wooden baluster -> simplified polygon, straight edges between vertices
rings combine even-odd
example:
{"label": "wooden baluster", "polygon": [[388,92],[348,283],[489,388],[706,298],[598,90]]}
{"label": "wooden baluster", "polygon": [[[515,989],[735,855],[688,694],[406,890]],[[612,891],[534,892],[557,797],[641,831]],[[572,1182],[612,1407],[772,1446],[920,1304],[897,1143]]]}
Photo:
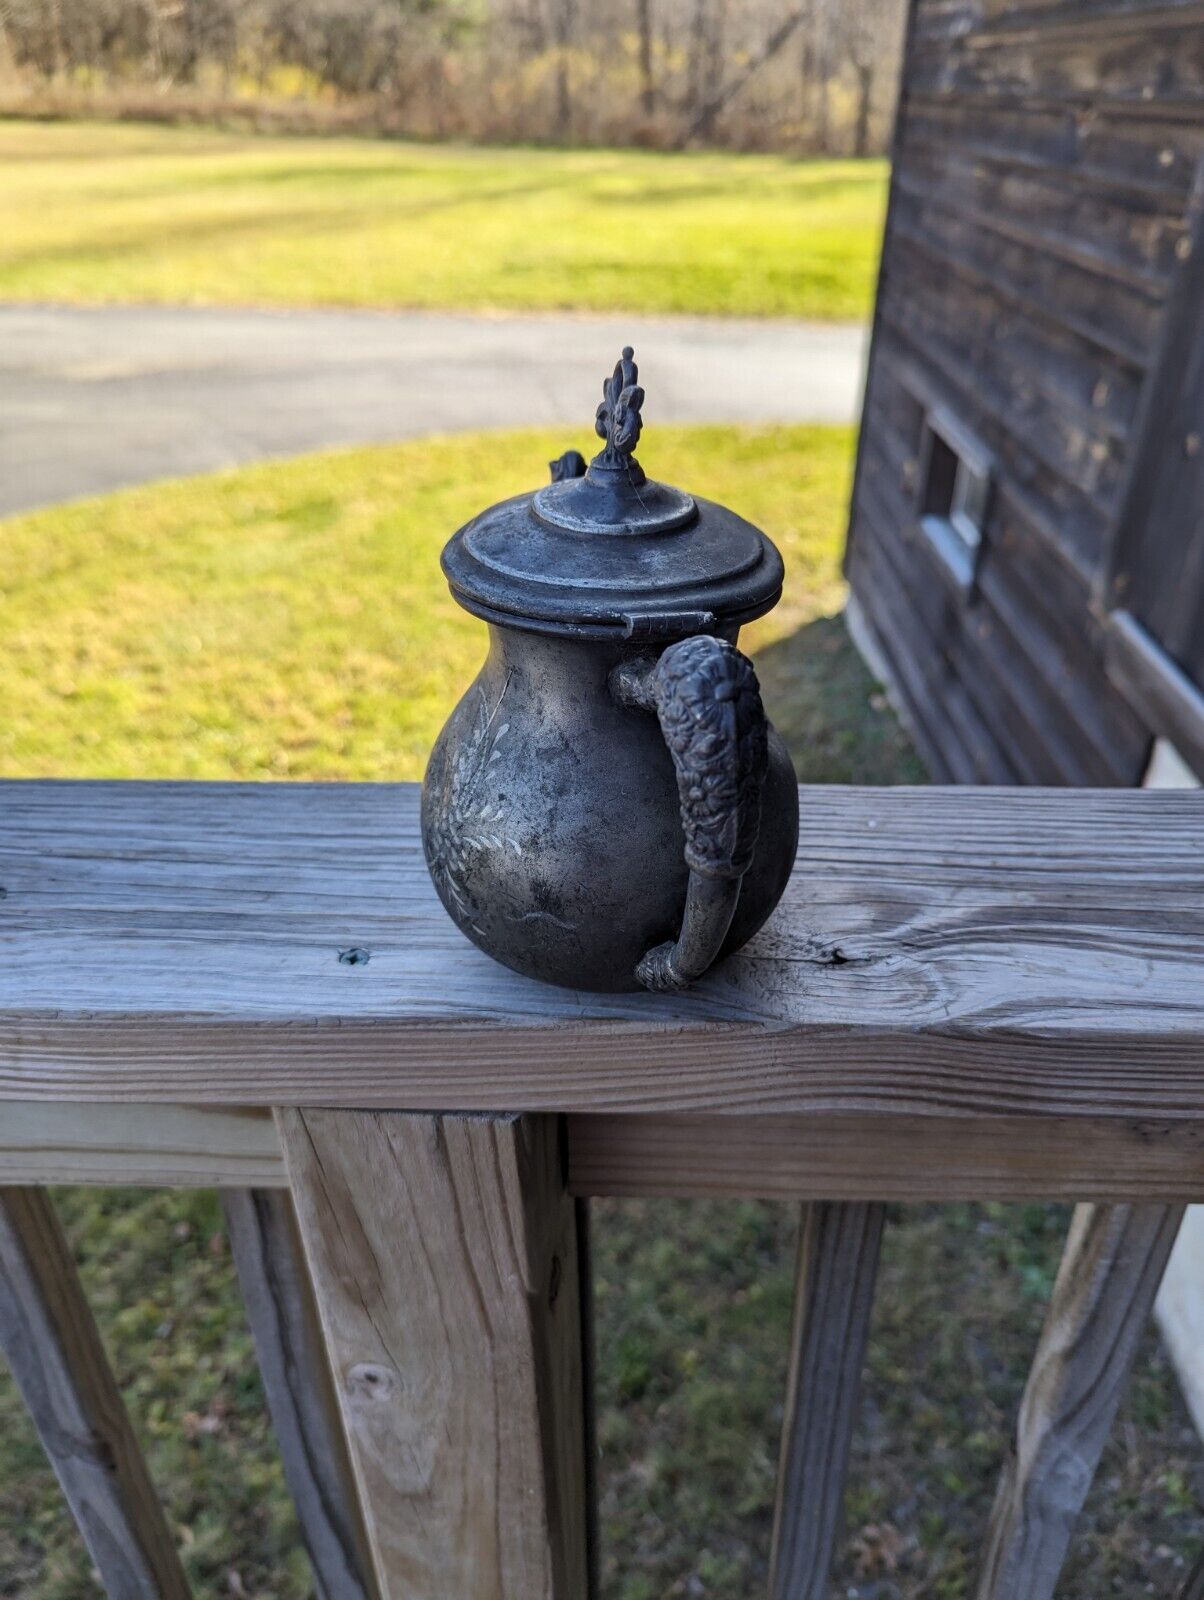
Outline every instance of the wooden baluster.
{"label": "wooden baluster", "polygon": [[771,1600],[825,1600],[840,1523],[846,1477],[886,1208],[876,1204],[822,1202],[802,1208],[791,1359],[780,1459],[770,1582]]}
{"label": "wooden baluster", "polygon": [[372,1600],[376,1593],[368,1547],[345,1438],[291,1199],[283,1190],[239,1189],[222,1191],[223,1210],[244,1306],[255,1342],[268,1405],[280,1449],[286,1479],[296,1505],[301,1533],[313,1568],[316,1600]]}
{"label": "wooden baluster", "polygon": [[579,1268],[574,1204],[565,1191],[562,1124],[554,1117],[476,1117],[287,1109],[277,1113],[289,1177],[384,1600],[582,1600],[588,1585],[586,1465]]}
{"label": "wooden baluster", "polygon": [[1081,1205],[1076,1208],[1055,1287],[1020,1408],[1015,1450],[1002,1475],[992,1516],[977,1600],[1051,1600],[1074,1528],[1118,1408],[1183,1212],[1183,1206],[1119,1206]]}
{"label": "wooden baluster", "polygon": [[46,1192],[40,1188],[0,1187],[0,1343],[110,1600],[188,1600],[189,1587],[85,1296],[68,1245]]}
{"label": "wooden baluster", "polygon": [[[599,1453],[596,1419],[596,1335],[593,1281],[593,1252],[590,1201],[578,1196],[574,1202],[578,1270],[577,1289],[581,1323],[581,1361],[583,1408],[585,1527],[587,1582],[584,1600],[594,1600],[600,1593],[600,1536],[597,1489],[597,1469]],[[567,1180],[568,1160],[566,1147],[565,1175]],[[567,1147],[567,1118],[565,1124],[565,1142]]]}
{"label": "wooden baluster", "polygon": [[1180,1600],[1204,1600],[1204,1552],[1202,1552],[1188,1579],[1180,1596]]}

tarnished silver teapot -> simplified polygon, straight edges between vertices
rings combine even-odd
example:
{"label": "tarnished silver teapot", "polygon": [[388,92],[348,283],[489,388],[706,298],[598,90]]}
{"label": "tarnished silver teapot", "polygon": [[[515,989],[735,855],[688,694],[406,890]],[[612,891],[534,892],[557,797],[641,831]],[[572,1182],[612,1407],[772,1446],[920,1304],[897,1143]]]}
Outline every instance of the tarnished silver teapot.
{"label": "tarnished silver teapot", "polygon": [[423,844],[435,887],[457,926],[489,955],[522,973],[563,985],[608,991],[682,988],[752,937],[778,903],[794,862],[798,828],[797,782],[785,746],[765,717],[753,664],[735,647],[740,625],[767,612],[780,597],[784,566],[774,544],[758,529],[726,509],[648,479],[634,458],[644,394],[629,347],[604,386],[594,425],[605,446],[589,465],[574,451],[552,464],[553,483],[485,510],[454,535],[443,552],[442,567],[458,603],[490,624],[488,659],[439,736],[426,770],[422,801]]}

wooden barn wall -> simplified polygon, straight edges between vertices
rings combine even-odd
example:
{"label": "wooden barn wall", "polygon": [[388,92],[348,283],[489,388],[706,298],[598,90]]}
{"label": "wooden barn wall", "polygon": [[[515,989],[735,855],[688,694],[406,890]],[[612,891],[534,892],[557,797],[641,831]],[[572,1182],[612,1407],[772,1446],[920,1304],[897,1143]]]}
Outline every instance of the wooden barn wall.
{"label": "wooden barn wall", "polygon": [[[950,780],[1091,785],[1136,782],[1147,754],[1149,730],[1108,682],[1098,601],[1128,460],[1134,420],[1151,365],[1170,284],[1188,248],[1189,211],[1204,145],[1204,0],[1156,5],[1144,0],[1083,0],[1015,6],[1000,0],[913,0],[888,219],[846,566],[861,609],[911,714],[934,776]],[[967,602],[947,587],[916,521],[917,459],[924,410],[937,403],[954,412],[993,453],[998,468],[975,595]]]}
{"label": "wooden barn wall", "polygon": [[1114,606],[1128,610],[1195,685],[1204,701],[1204,213],[1197,207],[1190,256],[1178,272],[1164,321],[1155,372],[1145,386],[1142,423],[1133,440],[1130,470],[1113,539],[1108,598]]}

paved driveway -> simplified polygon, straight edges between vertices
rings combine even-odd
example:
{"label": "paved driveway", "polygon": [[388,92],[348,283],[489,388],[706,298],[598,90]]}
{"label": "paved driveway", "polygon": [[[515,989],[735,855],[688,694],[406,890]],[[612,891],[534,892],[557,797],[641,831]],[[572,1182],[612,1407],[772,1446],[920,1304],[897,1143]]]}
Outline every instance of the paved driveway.
{"label": "paved driveway", "polygon": [[0,514],[152,479],[327,446],[459,430],[529,424],[564,424],[566,447],[589,448],[589,424],[603,377],[625,341],[633,344],[648,394],[645,419],[655,422],[850,420],[858,408],[864,341],[861,328],[818,324],[575,315],[496,317],[449,314],[316,311],[283,312],[164,308],[70,308],[0,306]]}

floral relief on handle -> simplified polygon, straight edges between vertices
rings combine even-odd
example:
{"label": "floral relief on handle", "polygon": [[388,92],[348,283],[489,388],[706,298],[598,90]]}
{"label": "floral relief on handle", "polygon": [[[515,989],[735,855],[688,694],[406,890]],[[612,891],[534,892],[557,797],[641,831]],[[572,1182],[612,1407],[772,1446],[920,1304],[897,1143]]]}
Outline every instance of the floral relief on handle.
{"label": "floral relief on handle", "polygon": [[681,989],[701,975],[717,957],[734,915],[742,879],[751,864],[760,827],[762,789],[768,765],[768,728],[755,671],[749,659],[724,639],[698,634],[668,647],[657,660],[625,663],[614,674],[613,689],[620,702],[656,712],[675,769],[690,882],[681,932],[677,940],[648,950],[635,970],[640,983],[651,989]]}

